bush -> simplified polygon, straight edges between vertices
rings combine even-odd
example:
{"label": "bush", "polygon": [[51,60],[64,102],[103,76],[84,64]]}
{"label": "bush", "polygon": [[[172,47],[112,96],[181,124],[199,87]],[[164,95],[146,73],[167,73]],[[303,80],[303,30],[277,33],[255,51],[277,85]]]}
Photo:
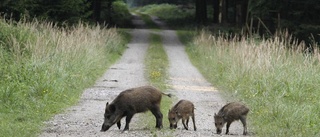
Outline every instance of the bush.
{"label": "bush", "polygon": [[194,9],[184,9],[180,8],[176,5],[168,4],[161,4],[157,5],[156,4],[152,5],[148,5],[140,8],[136,11],[151,15],[156,16],[160,18],[166,22],[171,27],[185,27],[196,24],[195,23],[194,20]]}
{"label": "bush", "polygon": [[113,9],[113,14],[111,16],[114,22],[117,26],[124,27],[131,26],[131,17],[132,17],[130,13],[126,4],[122,1],[116,1],[115,3],[114,1],[112,5]]}

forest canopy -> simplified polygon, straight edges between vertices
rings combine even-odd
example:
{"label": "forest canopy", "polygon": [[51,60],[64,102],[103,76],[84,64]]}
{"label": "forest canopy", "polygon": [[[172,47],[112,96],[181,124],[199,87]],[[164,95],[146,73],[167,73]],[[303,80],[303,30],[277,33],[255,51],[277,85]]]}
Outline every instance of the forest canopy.
{"label": "forest canopy", "polygon": [[[76,23],[79,21],[101,22],[109,24],[124,24],[120,22],[128,22],[130,17],[128,8],[135,7],[139,7],[150,4],[158,4],[165,3],[183,6],[195,7],[195,22],[203,24],[209,24],[216,23],[233,25],[239,27],[244,27],[249,24],[257,25],[260,21],[264,23],[269,32],[274,33],[278,30],[288,29],[291,34],[308,42],[311,38],[318,42],[320,41],[320,13],[319,0],[244,0],[2,0],[0,3],[0,15],[16,20],[23,18],[31,19],[36,18],[55,22],[71,24]],[[207,15],[211,15],[212,19],[208,19]],[[239,18],[236,16],[242,16]]]}

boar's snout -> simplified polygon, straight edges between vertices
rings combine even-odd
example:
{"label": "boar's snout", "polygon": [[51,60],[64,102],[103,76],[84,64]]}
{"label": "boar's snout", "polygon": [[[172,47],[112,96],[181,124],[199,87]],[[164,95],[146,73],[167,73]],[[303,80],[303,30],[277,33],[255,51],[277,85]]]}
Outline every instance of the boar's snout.
{"label": "boar's snout", "polygon": [[222,130],[220,129],[218,129],[216,130],[217,134],[221,134],[222,132]]}
{"label": "boar's snout", "polygon": [[111,126],[110,126],[103,124],[101,130],[99,131],[103,132],[107,131]]}
{"label": "boar's snout", "polygon": [[170,124],[170,129],[176,129],[177,128],[177,124]]}

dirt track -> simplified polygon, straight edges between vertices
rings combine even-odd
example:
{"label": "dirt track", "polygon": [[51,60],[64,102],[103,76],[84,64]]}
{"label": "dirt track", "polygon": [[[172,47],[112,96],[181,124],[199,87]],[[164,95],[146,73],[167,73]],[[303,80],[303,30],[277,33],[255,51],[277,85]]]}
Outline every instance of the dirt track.
{"label": "dirt track", "polygon": [[[133,21],[137,28],[133,29],[131,33],[133,37],[132,41],[128,44],[128,48],[118,62],[109,68],[103,76],[98,80],[94,86],[85,90],[78,104],[66,110],[65,113],[59,114],[54,117],[50,121],[46,122],[46,126],[40,136],[43,137],[53,137],[81,136],[85,137],[108,136],[122,136],[126,137],[131,136],[152,136],[155,134],[158,136],[179,136],[183,137],[196,136],[222,136],[215,133],[213,115],[226,103],[219,93],[211,84],[206,81],[198,71],[190,62],[187,55],[184,50],[184,47],[177,38],[175,31],[166,29],[158,33],[163,37],[163,44],[169,58],[170,64],[169,72],[170,76],[168,83],[173,88],[164,92],[173,94],[179,99],[172,102],[176,103],[180,99],[186,99],[192,101],[196,106],[195,115],[196,123],[198,130],[193,132],[192,121],[189,124],[190,131],[183,130],[181,122],[178,123],[178,129],[171,131],[168,129],[169,125],[164,125],[164,129],[155,133],[151,133],[145,125],[137,125],[137,121],[146,114],[136,114],[133,118],[130,124],[130,131],[122,133],[116,126],[111,127],[107,132],[99,132],[103,121],[104,106],[106,102],[110,102],[122,91],[129,88],[148,84],[144,76],[144,59],[148,44],[149,33],[153,30],[144,29],[143,21],[136,17]],[[242,126],[240,122],[236,122],[231,125],[230,130],[231,135],[226,136],[241,136],[242,132]],[[158,24],[163,26],[163,24],[157,20],[155,20]],[[121,124],[124,125],[124,119]],[[223,133],[226,131],[224,127]],[[163,120],[168,120],[164,118]]]}

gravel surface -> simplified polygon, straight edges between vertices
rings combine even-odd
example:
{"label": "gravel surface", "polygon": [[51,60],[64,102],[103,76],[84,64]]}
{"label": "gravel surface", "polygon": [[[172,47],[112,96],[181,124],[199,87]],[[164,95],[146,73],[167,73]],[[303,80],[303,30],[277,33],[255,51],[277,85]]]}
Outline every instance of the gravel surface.
{"label": "gravel surface", "polygon": [[[137,17],[134,17],[133,22],[138,27],[130,32],[133,37],[121,59],[111,66],[101,78],[97,80],[94,86],[85,90],[78,104],[68,109],[63,113],[55,116],[49,121],[45,122],[46,126],[43,130],[39,137],[54,137],[58,136],[65,137],[72,136],[95,137],[113,137],[115,136],[122,137],[160,136],[202,137],[211,136],[241,136],[243,130],[241,122],[235,122],[231,125],[230,130],[231,135],[220,135],[216,134],[214,124],[214,115],[226,102],[212,85],[205,80],[195,67],[191,64],[183,46],[177,38],[175,31],[166,29],[163,23],[154,17],[156,23],[163,26],[165,30],[158,32],[163,38],[164,46],[170,61],[170,69],[169,67],[170,78],[167,83],[171,85],[172,89],[163,92],[173,94],[175,99],[174,103],[181,99],[186,99],[192,101],[195,106],[195,115],[197,131],[193,131],[192,120],[189,123],[189,131],[185,130],[179,121],[177,130],[168,130],[169,125],[164,125],[164,130],[156,131],[148,130],[155,127],[146,127],[146,125],[137,124],[139,120],[143,118],[145,114],[136,114],[132,119],[130,126],[130,130],[124,133],[115,125],[105,132],[100,132],[101,126],[103,122],[104,107],[106,102],[110,102],[122,91],[129,88],[145,85],[148,85],[147,81],[144,76],[144,64],[143,64],[149,41],[148,40],[149,35],[152,30],[144,29],[144,22]],[[122,118],[122,125],[125,126],[125,120]],[[222,132],[225,133],[225,127]],[[168,120],[164,118],[163,120]]]}

